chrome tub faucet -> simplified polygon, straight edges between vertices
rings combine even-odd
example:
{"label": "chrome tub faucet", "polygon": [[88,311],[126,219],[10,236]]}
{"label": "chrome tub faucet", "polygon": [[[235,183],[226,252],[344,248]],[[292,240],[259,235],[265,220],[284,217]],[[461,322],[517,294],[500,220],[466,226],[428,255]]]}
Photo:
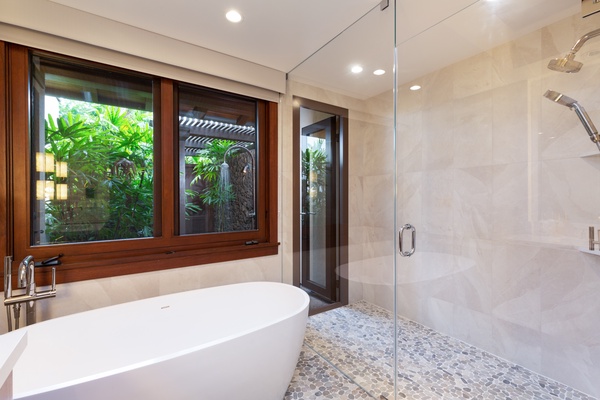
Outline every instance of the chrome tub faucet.
{"label": "chrome tub faucet", "polygon": [[11,272],[12,257],[5,257],[4,264],[4,304],[7,308],[8,326],[8,330],[12,331],[12,320],[9,306],[13,306],[15,329],[19,329],[19,320],[21,304],[26,302],[26,326],[36,322],[35,304],[37,300],[45,299],[56,296],[56,268],[52,266],[52,276],[51,289],[43,291],[36,291],[35,274],[35,262],[33,256],[29,255],[20,262],[17,272],[17,287],[25,290],[23,294],[14,295],[11,286]]}

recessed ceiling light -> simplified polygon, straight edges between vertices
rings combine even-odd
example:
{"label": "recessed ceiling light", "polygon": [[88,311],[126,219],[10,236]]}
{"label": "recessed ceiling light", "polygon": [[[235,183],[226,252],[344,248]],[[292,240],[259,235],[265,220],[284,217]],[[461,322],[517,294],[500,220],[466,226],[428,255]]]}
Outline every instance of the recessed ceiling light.
{"label": "recessed ceiling light", "polygon": [[237,11],[235,10],[231,10],[226,13],[226,17],[230,22],[237,23],[241,22],[242,18],[241,14]]}
{"label": "recessed ceiling light", "polygon": [[355,65],[351,67],[351,72],[355,73],[356,74],[361,73],[363,71],[363,67],[359,65]]}
{"label": "recessed ceiling light", "polygon": [[415,91],[422,89],[420,88],[422,87],[418,85],[414,85],[410,87],[410,90]]}
{"label": "recessed ceiling light", "polygon": [[378,69],[374,71],[373,74],[376,75],[381,75],[385,74],[385,70],[381,69]]}

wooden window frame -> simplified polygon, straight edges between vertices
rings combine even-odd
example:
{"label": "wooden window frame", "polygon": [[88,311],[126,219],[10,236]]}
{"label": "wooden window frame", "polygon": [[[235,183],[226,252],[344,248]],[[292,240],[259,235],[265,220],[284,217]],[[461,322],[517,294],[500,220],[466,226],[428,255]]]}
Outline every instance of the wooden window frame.
{"label": "wooden window frame", "polygon": [[[6,43],[0,42],[1,59],[0,74],[0,140],[7,145],[0,147],[0,161],[6,166],[0,174],[0,212],[7,217],[0,219],[0,254],[12,256],[17,262],[30,254],[39,262],[62,253],[61,264],[56,271],[57,283],[63,283],[212,263],[278,254],[277,227],[277,103],[258,99],[258,128],[259,140],[257,188],[257,230],[180,236],[176,234],[178,183],[178,117],[176,88],[178,83],[170,79],[154,77],[155,171],[155,229],[153,238],[127,239],[111,241],[31,246],[30,242],[31,218],[30,169],[31,161],[29,137],[30,127],[29,61],[31,52],[103,68],[121,71],[125,70]],[[41,285],[49,283],[49,272],[43,268],[39,275]]]}

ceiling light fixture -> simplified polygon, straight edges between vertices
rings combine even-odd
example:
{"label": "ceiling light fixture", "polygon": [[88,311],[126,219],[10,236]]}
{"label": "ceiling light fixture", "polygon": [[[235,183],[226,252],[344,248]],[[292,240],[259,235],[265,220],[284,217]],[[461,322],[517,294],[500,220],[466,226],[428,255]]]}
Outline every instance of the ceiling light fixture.
{"label": "ceiling light fixture", "polygon": [[374,71],[373,74],[379,76],[385,74],[386,71],[382,69],[378,69]]}
{"label": "ceiling light fixture", "polygon": [[421,89],[421,86],[419,85],[414,85],[410,87],[411,92],[412,91],[416,91]]}
{"label": "ceiling light fixture", "polygon": [[359,65],[355,65],[351,67],[351,72],[357,74],[362,72],[363,71],[363,67]]}
{"label": "ceiling light fixture", "polygon": [[235,10],[231,10],[227,12],[226,15],[227,20],[233,23],[237,23],[241,22],[242,18],[241,14],[237,11]]}

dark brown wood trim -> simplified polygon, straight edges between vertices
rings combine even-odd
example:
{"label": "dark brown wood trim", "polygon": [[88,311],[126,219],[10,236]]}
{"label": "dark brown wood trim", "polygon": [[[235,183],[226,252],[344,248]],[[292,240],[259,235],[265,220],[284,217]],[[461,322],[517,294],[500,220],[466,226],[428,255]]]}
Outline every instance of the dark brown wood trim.
{"label": "dark brown wood trim", "polygon": [[[114,258],[99,263],[90,261],[82,264],[64,264],[57,268],[56,277],[57,283],[63,283],[149,272],[221,262],[240,260],[252,258],[269,256],[278,254],[278,244],[258,244],[249,246],[242,245],[217,248],[181,251],[169,251],[156,254],[141,256]],[[50,283],[50,269],[36,271],[36,278],[42,285]]]}
{"label": "dark brown wood trim", "polygon": [[339,116],[340,147],[341,151],[339,163],[340,186],[339,190],[340,198],[339,223],[339,260],[340,302],[331,306],[348,304],[349,298],[348,288],[349,238],[349,221],[348,206],[349,196],[348,192],[349,178],[349,162],[348,158],[349,152],[348,144],[349,126],[348,110],[335,106],[304,98],[293,96],[293,164],[292,171],[294,184],[292,205],[293,213],[292,219],[293,227],[293,252],[292,256],[293,270],[293,284],[299,287],[300,283],[300,200],[297,194],[298,180],[300,173],[300,108],[303,107]]}
{"label": "dark brown wood trim", "polygon": [[340,203],[339,242],[340,240],[339,262],[340,286],[346,290],[340,290],[340,302],[344,305],[349,304],[349,282],[348,278],[349,270],[349,179],[349,120],[347,113],[341,116],[340,121],[340,148],[342,151],[340,158]]}
{"label": "dark brown wood trim", "polygon": [[278,105],[270,101],[267,105],[267,113],[264,120],[268,121],[267,132],[267,151],[263,153],[268,154],[268,179],[264,180],[267,186],[265,189],[265,194],[264,198],[269,201],[265,208],[267,214],[265,218],[268,224],[267,231],[268,243],[275,244],[278,240],[278,149]]}
{"label": "dark brown wood trim", "polygon": [[[155,225],[155,237],[151,238],[60,245],[34,246],[30,245],[30,200],[31,186],[29,182],[31,164],[29,146],[29,48],[0,42],[2,54],[6,54],[6,70],[0,70],[0,89],[6,88],[0,100],[0,142],[10,144],[0,151],[0,164],[8,166],[0,174],[0,212],[7,216],[4,220],[0,218],[0,251],[13,254],[16,261],[31,253],[39,261],[62,253],[61,264],[57,269],[57,282],[61,283],[138,273],[278,254],[279,245],[277,236],[278,216],[277,170],[278,162],[277,131],[277,103],[258,100],[260,116],[260,146],[259,185],[258,230],[232,233],[177,236],[176,222],[177,156],[175,143],[178,135],[176,100],[176,82],[156,76],[154,87],[156,103],[154,107],[155,117],[155,211],[157,219]],[[49,271],[39,270],[40,285],[49,284]],[[11,201],[22,206],[10,209]],[[13,237],[15,246],[9,246]],[[14,224],[9,220],[14,214]]]}
{"label": "dark brown wood trim", "polygon": [[[9,144],[7,132],[7,108],[9,103],[7,100],[7,75],[6,71],[7,65],[7,50],[5,42],[0,41],[0,255],[2,262],[9,253],[9,230],[11,215],[7,196],[8,188],[8,173],[10,166],[8,162],[8,148]],[[0,273],[3,277],[3,269]]]}
{"label": "dark brown wood trim", "polygon": [[301,211],[300,198],[297,192],[299,185],[298,178],[300,175],[300,110],[302,100],[296,101],[299,98],[294,97],[293,116],[292,160],[293,164],[292,169],[293,179],[292,198],[292,227],[293,225],[292,242],[293,284],[299,287],[301,282],[300,253],[300,226],[301,222],[300,213]]}
{"label": "dark brown wood trim", "polygon": [[29,244],[29,228],[31,224],[29,213],[30,205],[30,190],[29,179],[24,178],[30,176],[30,155],[28,149],[29,119],[29,79],[28,50],[21,46],[9,45],[9,61],[8,76],[9,86],[8,90],[10,107],[9,114],[9,135],[12,145],[10,149],[12,160],[12,173],[9,184],[12,190],[8,194],[12,199],[13,204],[20,206],[13,209],[13,220],[14,260],[21,259],[27,255],[22,252],[18,253],[17,249],[27,248]]}

